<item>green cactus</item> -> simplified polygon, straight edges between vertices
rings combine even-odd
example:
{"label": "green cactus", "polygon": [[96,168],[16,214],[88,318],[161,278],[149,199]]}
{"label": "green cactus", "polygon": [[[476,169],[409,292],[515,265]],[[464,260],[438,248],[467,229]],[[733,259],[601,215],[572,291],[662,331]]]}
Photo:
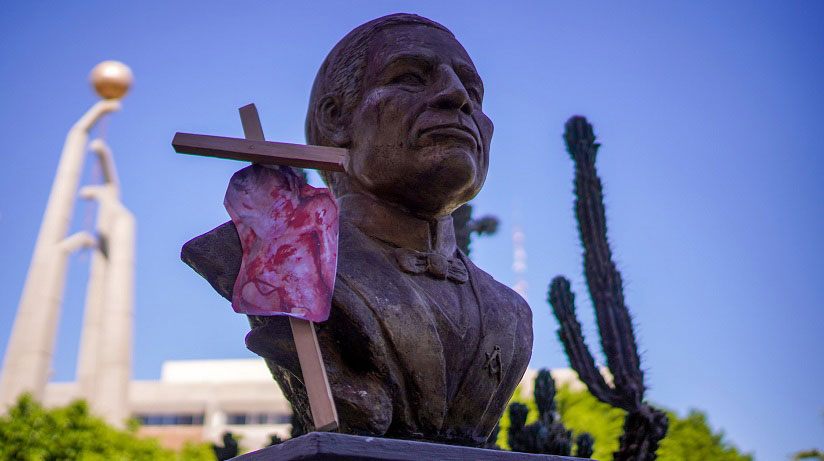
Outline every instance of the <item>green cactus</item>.
{"label": "green cactus", "polygon": [[574,116],[567,121],[564,137],[568,151],[575,164],[575,208],[580,238],[584,248],[584,270],[589,291],[595,310],[602,346],[613,381],[612,385],[607,384],[585,343],[580,324],[575,315],[574,297],[568,280],[560,276],[552,280],[548,299],[560,326],[558,333],[572,367],[597,399],[627,412],[619,449],[614,455],[614,461],[651,461],[656,459],[656,452],[660,441],[666,435],[668,420],[664,413],[647,405],[643,400],[645,387],[630,315],[624,301],[622,278],[613,261],[607,237],[606,219],[601,183],[595,168],[596,155],[600,144],[596,143],[592,127],[583,116]]}
{"label": "green cactus", "polygon": [[[548,370],[542,368],[535,379],[534,400],[539,412],[538,420],[530,425],[525,424],[529,410],[526,405],[519,403],[512,403],[509,407],[510,426],[508,430],[507,442],[512,450],[520,452],[569,456],[572,450],[572,431],[568,430],[557,418],[557,412],[555,400],[555,383]],[[579,456],[587,458],[591,456],[593,439],[589,434],[583,433],[578,438],[576,443],[578,452],[585,454],[588,450],[590,454],[586,456]]]}

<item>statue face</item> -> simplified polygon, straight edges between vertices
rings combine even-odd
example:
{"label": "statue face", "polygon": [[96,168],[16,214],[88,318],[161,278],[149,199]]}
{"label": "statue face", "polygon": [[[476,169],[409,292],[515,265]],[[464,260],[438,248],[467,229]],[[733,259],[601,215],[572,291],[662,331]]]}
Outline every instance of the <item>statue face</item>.
{"label": "statue face", "polygon": [[478,193],[486,177],[490,141],[493,130],[493,123],[482,111],[483,88],[481,80],[469,56],[460,44],[448,32],[422,25],[400,25],[386,28],[375,35],[370,43],[360,105],[352,114],[349,124],[350,154],[349,174],[370,193],[422,215],[441,216],[449,213]]}

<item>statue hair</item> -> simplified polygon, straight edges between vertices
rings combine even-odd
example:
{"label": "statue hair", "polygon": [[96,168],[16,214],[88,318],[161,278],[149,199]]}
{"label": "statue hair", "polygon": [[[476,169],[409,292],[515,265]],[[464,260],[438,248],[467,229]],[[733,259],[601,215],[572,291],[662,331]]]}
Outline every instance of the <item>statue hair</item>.
{"label": "statue hair", "polygon": [[[328,95],[336,96],[341,104],[341,113],[348,117],[357,107],[361,100],[363,78],[367,63],[368,47],[373,37],[380,31],[389,27],[401,25],[424,25],[444,31],[454,36],[446,27],[436,22],[418,15],[403,13],[397,13],[378,18],[361,25],[351,31],[336,44],[324,60],[316,76],[311,93],[305,124],[306,140],[308,144],[326,146],[340,147],[326,137],[319,128],[317,119],[320,102]],[[346,174],[319,170],[320,175],[336,196],[342,196],[348,192]]]}

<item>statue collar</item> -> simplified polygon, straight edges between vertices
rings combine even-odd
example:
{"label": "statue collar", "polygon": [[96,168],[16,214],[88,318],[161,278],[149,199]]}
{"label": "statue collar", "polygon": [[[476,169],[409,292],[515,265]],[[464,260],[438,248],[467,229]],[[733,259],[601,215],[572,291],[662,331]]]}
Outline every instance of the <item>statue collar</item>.
{"label": "statue collar", "polygon": [[454,257],[456,246],[453,223],[451,215],[436,219],[424,219],[413,215],[389,204],[359,193],[350,193],[337,199],[339,207],[340,219],[349,221],[367,235],[395,246],[427,253],[436,253],[449,258]]}

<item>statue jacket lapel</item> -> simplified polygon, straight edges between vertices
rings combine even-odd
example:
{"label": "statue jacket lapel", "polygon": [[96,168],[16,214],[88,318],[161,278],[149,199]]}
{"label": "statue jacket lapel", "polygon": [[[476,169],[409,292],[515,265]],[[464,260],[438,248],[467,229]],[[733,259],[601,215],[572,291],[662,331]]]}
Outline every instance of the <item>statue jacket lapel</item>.
{"label": "statue jacket lapel", "polygon": [[439,432],[445,427],[458,427],[460,433],[444,433],[444,439],[470,438],[481,444],[497,423],[497,419],[523,375],[530,358],[532,341],[531,312],[526,302],[519,295],[478,268],[465,255],[459,254],[469,272],[471,284],[480,306],[481,330],[478,343],[466,346],[474,356],[464,373],[456,399],[447,403],[444,352],[433,315],[419,288],[408,275],[399,272],[395,261],[382,245],[350,224],[342,220],[338,275],[333,310],[363,317],[365,309],[379,326],[380,334],[370,336],[371,359],[380,362],[374,366],[383,370],[385,382],[393,394],[393,426]]}
{"label": "statue jacket lapel", "polygon": [[446,424],[467,429],[463,437],[470,437],[482,444],[497,422],[498,418],[526,370],[531,354],[532,339],[531,312],[527,304],[517,293],[497,281],[473,264],[468,258],[461,254],[469,272],[472,285],[480,304],[480,318],[481,328],[479,346],[467,370],[456,398],[450,405],[451,409]]}
{"label": "statue jacket lapel", "polygon": [[374,366],[384,371],[387,386],[391,388],[394,411],[395,424],[425,431],[437,431],[442,426],[446,405],[446,394],[443,351],[433,316],[421,294],[408,279],[408,275],[399,272],[396,264],[381,245],[348,222],[342,221],[338,272],[333,309],[351,311],[350,315],[364,316],[367,312],[354,312],[366,309],[379,327],[379,335],[370,337],[373,360],[384,361]]}

